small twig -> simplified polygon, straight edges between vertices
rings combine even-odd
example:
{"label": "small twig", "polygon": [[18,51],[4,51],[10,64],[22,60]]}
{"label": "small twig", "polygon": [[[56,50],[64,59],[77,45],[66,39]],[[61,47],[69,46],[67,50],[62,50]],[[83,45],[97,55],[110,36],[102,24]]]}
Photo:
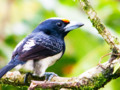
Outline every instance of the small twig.
{"label": "small twig", "polygon": [[112,55],[112,53],[109,53],[104,55],[100,58],[99,62],[99,66],[100,65],[103,58],[109,55]]}
{"label": "small twig", "polygon": [[29,88],[27,89],[30,90],[34,90],[37,85],[37,83],[35,83],[32,81]]}
{"label": "small twig", "polygon": [[[113,52],[106,54],[101,57],[99,61],[99,64],[97,65],[100,65],[103,58],[109,55],[113,55],[120,56],[120,53],[111,53]],[[114,59],[115,59],[115,58],[114,57]]]}

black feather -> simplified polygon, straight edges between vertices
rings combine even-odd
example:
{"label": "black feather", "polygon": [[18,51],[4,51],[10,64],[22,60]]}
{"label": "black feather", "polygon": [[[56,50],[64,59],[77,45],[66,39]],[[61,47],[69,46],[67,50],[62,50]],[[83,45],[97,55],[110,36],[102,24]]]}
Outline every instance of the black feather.
{"label": "black feather", "polygon": [[6,66],[1,69],[0,70],[0,78],[10,70],[16,66],[20,64],[22,65],[26,62],[18,60],[18,56],[17,54],[14,58],[14,59],[11,60]]}
{"label": "black feather", "polygon": [[[64,46],[65,48],[64,44],[64,40],[60,40],[62,39],[57,37],[51,36],[49,36],[44,33],[39,32],[41,33],[39,33],[33,33],[29,35],[29,36],[25,38],[24,42],[22,43],[21,44],[16,50],[13,54],[13,57],[11,58],[14,58],[14,56],[19,55],[19,58],[18,59],[22,61],[32,60],[36,59],[34,60],[38,59],[38,60],[51,56],[55,55],[61,52],[62,50],[64,54]],[[31,39],[33,42],[30,42]],[[32,44],[34,41],[34,45]],[[26,48],[24,47],[26,44]],[[28,50],[26,49],[31,48]]]}

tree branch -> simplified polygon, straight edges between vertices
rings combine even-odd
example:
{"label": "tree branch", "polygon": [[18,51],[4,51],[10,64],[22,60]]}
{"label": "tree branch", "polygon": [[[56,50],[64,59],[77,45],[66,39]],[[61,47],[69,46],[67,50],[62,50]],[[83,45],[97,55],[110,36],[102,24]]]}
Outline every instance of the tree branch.
{"label": "tree branch", "polygon": [[[66,78],[55,76],[54,76],[50,82],[48,81],[34,81],[37,80],[42,80],[39,78],[35,79],[34,77],[30,77],[29,79],[29,83],[30,85],[30,80],[33,80],[29,88],[29,90],[33,90],[35,87],[44,88],[61,89],[61,88],[76,89],[98,89],[102,87],[107,84],[107,83],[113,79],[118,78],[120,75],[120,63],[119,65],[120,59],[119,54],[115,54],[109,59],[112,61],[108,61],[89,70],[78,76],[79,77]],[[80,0],[80,3],[83,9],[86,13],[91,21],[93,25],[97,30],[99,33],[103,38],[110,46],[113,51],[113,53],[119,53],[120,51],[120,43],[117,38],[110,33],[106,27],[102,24],[95,11],[92,7],[88,1],[89,0]],[[25,76],[26,75],[19,73],[17,74],[15,72],[9,73],[7,73],[0,81],[0,83],[4,83],[11,84],[17,86],[26,85],[28,85],[23,83]],[[117,57],[112,57],[115,56]]]}
{"label": "tree branch", "polygon": [[99,33],[103,38],[110,46],[111,49],[114,49],[115,54],[116,52],[119,53],[120,51],[120,42],[119,42],[117,37],[113,36],[105,26],[100,20],[100,19],[97,15],[97,14],[93,8],[92,7],[89,1],[87,0],[80,0],[80,4],[83,9],[88,16],[88,17],[93,25]]}
{"label": "tree branch", "polygon": [[120,61],[120,59],[117,59],[111,62],[112,63],[107,62],[103,64],[102,63],[99,67],[99,65],[85,72],[79,76],[77,77],[68,78],[54,77],[53,78],[51,82],[45,81],[47,82],[39,81],[32,81],[31,86],[30,84],[29,90],[34,90],[35,87],[44,88],[60,89],[61,88],[74,89],[89,90],[95,90],[100,88],[107,84],[107,83],[113,79],[114,79],[120,76],[120,68],[115,69],[115,68]]}
{"label": "tree branch", "polygon": [[[38,81],[32,81],[31,85],[30,85],[29,90],[33,90],[35,87],[44,88],[50,88],[55,89],[66,88],[70,89],[68,88],[75,89],[98,89],[102,87],[111,80],[116,78],[119,77],[120,73],[120,68],[118,67],[120,60],[120,59],[116,59],[111,62],[106,62],[91,69],[85,72],[77,77],[67,78],[62,77],[54,76],[50,82],[48,81],[40,81],[39,80],[43,80],[43,79],[36,77],[37,78],[33,77],[30,77],[28,83],[29,81],[29,84],[24,84],[24,81],[23,83],[25,76],[25,74],[22,74],[17,71],[13,72],[8,72],[0,81],[0,83],[8,84],[10,85],[21,86],[25,86],[30,84],[30,79],[31,80],[38,80]],[[119,68],[116,68],[117,67]]]}

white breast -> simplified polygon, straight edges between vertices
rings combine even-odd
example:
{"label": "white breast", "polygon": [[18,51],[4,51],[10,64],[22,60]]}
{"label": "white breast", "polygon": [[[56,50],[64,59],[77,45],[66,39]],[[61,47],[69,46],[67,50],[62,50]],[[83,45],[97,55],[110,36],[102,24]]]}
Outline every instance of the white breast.
{"label": "white breast", "polygon": [[53,56],[48,57],[39,61],[42,63],[43,63],[48,66],[48,67],[52,65],[62,56],[62,52],[60,52],[60,53]]}
{"label": "white breast", "polygon": [[28,71],[32,72],[33,70],[35,76],[36,75],[40,76],[40,77],[44,75],[45,71],[48,67],[52,65],[61,57],[63,52],[61,52],[57,54],[56,55],[45,58],[34,62],[34,60],[29,60],[25,63],[27,64],[21,65],[16,66],[17,71],[18,70],[22,68],[23,69],[26,71]]}
{"label": "white breast", "polygon": [[45,71],[48,67],[52,65],[62,56],[62,52],[61,52],[57,54],[56,55],[45,58],[41,60],[35,62],[34,67],[35,65],[34,70],[34,74],[36,75],[43,76],[45,72]]}

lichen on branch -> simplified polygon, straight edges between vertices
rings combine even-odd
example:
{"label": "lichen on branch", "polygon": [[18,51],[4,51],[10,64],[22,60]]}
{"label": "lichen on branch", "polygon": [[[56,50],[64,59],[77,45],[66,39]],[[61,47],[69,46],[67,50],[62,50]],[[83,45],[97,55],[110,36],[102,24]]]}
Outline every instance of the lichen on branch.
{"label": "lichen on branch", "polygon": [[89,1],[87,0],[80,0],[80,4],[81,6],[88,16],[88,17],[93,25],[99,33],[103,38],[110,46],[111,49],[115,49],[112,51],[115,53],[119,53],[120,51],[120,43],[117,37],[113,36],[101,21],[99,17],[98,17],[96,12],[95,11],[92,7]]}

